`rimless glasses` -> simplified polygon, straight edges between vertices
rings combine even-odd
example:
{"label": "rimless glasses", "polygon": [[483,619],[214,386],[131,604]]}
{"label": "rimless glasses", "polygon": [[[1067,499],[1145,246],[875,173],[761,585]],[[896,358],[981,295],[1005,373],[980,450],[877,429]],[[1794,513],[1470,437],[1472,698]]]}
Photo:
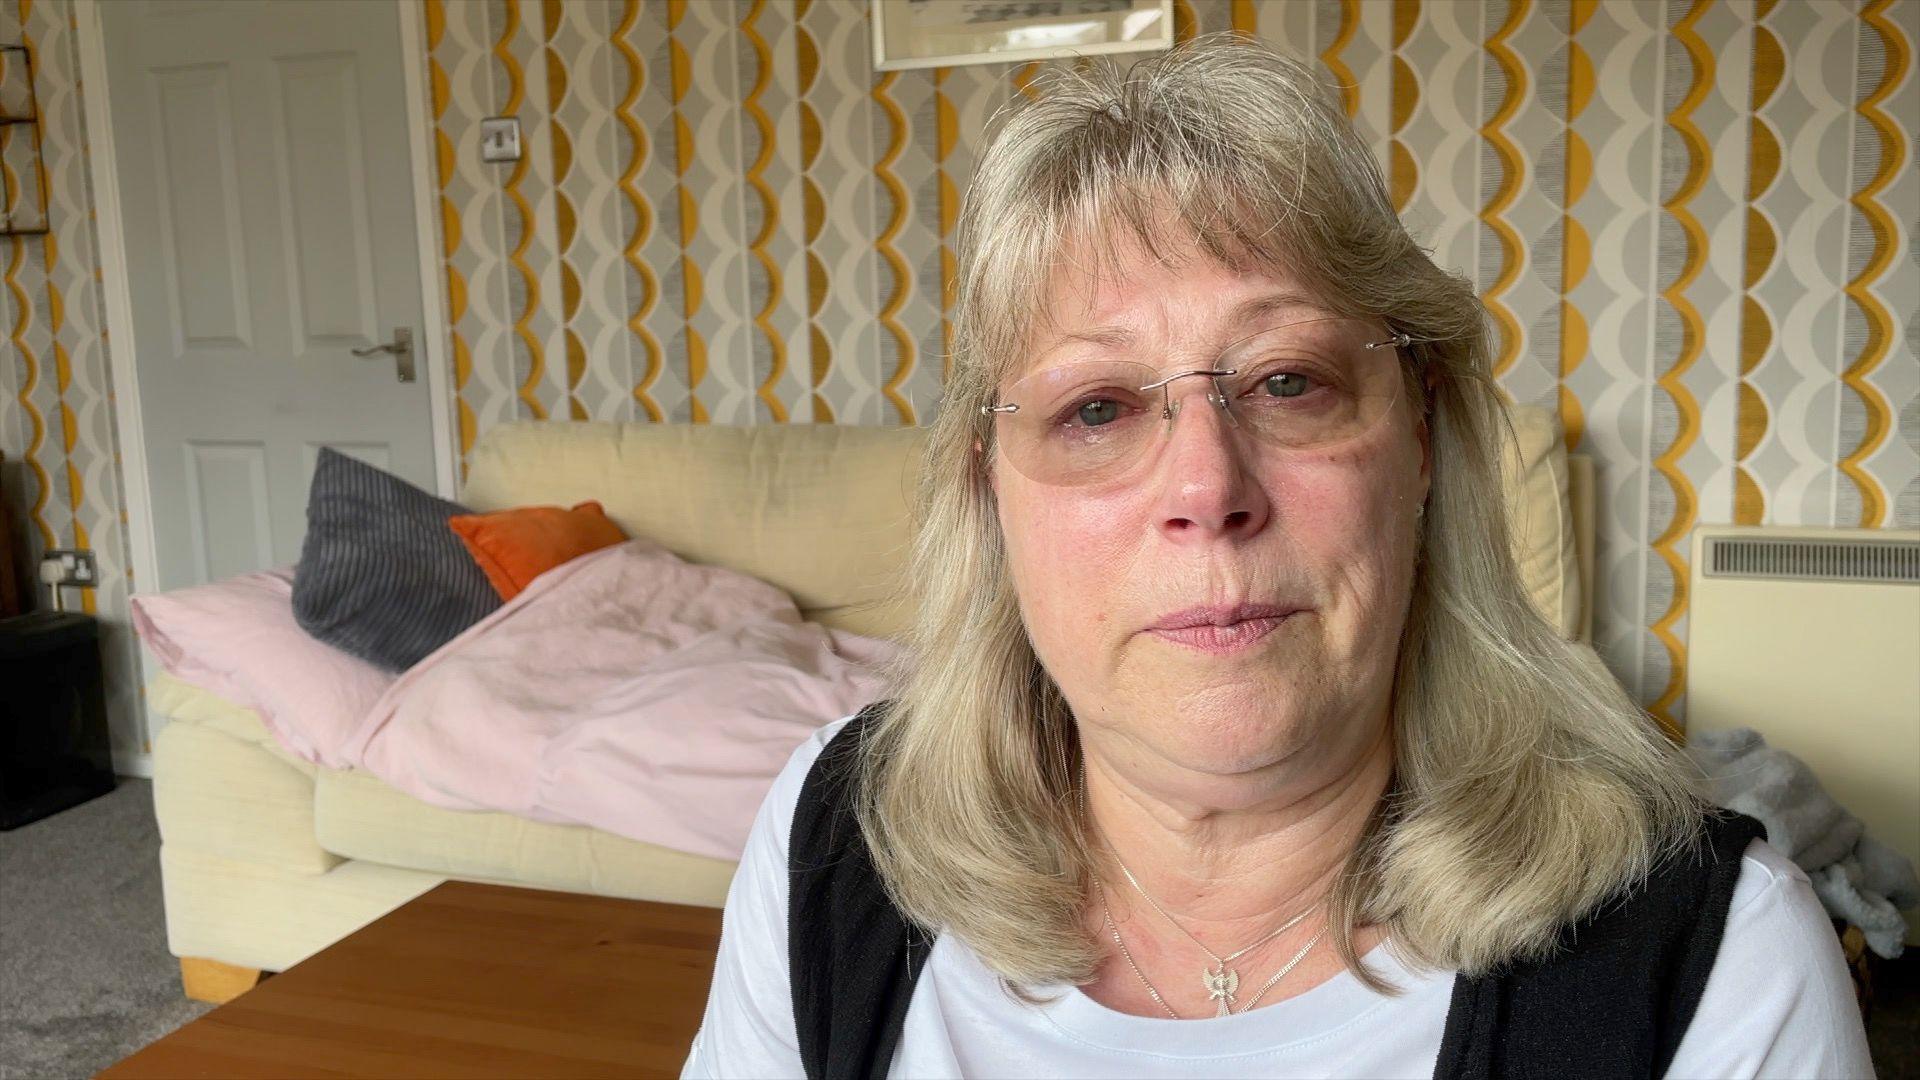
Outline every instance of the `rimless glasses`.
{"label": "rimless glasses", "polygon": [[1232,433],[1270,450],[1297,451],[1334,447],[1368,433],[1391,409],[1405,383],[1398,351],[1420,340],[1364,319],[1323,317],[1278,324],[1235,341],[1211,368],[1167,372],[1133,361],[1091,360],[1066,363],[1034,372],[1009,385],[997,403],[980,407],[995,423],[995,436],[1008,462],[1032,480],[1052,486],[1085,486],[1119,481],[1159,455],[1185,398],[1174,391],[1185,379],[1206,387],[1205,399],[1221,410]]}

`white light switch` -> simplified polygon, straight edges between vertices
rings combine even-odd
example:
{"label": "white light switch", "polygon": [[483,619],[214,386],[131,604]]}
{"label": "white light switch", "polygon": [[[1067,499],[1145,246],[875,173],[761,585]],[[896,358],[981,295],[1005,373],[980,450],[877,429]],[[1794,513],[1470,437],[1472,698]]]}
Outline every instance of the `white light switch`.
{"label": "white light switch", "polygon": [[494,117],[483,119],[480,125],[481,157],[484,162],[515,162],[522,158],[520,124],[517,117]]}

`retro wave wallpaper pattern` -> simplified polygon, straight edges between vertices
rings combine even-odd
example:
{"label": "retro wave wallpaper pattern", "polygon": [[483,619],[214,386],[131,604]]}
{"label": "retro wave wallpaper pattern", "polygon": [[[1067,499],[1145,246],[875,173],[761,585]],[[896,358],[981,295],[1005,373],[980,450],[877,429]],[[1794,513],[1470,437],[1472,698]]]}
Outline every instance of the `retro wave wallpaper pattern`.
{"label": "retro wave wallpaper pattern", "polygon": [[[29,565],[47,547],[89,547],[96,552],[101,585],[79,593],[85,610],[102,617],[103,675],[117,758],[144,753],[137,646],[127,619],[131,580],[92,195],[86,164],[87,143],[71,12],[64,0],[0,0],[0,42],[25,41],[32,49],[48,188],[46,237],[10,237],[0,244],[0,449],[6,452],[6,493],[28,548]],[[10,192],[33,191],[31,138],[21,126],[0,126],[0,160]],[[45,589],[35,584],[43,606]]]}
{"label": "retro wave wallpaper pattern", "polygon": [[[1919,0],[1175,0],[1177,36],[1238,28],[1316,61],[1372,143],[1408,224],[1442,263],[1473,276],[1500,331],[1499,380],[1514,399],[1557,406],[1572,450],[1598,462],[1596,644],[1618,676],[1665,722],[1684,719],[1686,535],[1699,522],[1920,527],[1920,181],[1913,144],[1920,129]],[[518,418],[743,423],[921,424],[940,404],[953,221],[989,116],[1033,78],[1033,64],[874,73],[865,0],[425,0],[435,169],[461,451],[489,426]],[[111,575],[94,604],[122,614],[128,588],[81,116],[67,0],[4,0],[4,13],[37,47],[56,215],[53,242],[12,240],[6,253],[7,361],[0,364],[0,447],[22,454],[31,542],[94,545]],[[526,156],[513,166],[479,162],[478,121],[502,113],[522,118]]]}
{"label": "retro wave wallpaper pattern", "polygon": [[[1912,241],[1920,211],[1913,146],[1920,96],[1913,70],[1920,5],[1908,0],[1486,0],[1179,0],[1178,34],[1238,28],[1318,61],[1373,144],[1408,223],[1443,263],[1473,275],[1502,335],[1497,374],[1514,399],[1558,406],[1572,449],[1599,462],[1596,645],[1656,716],[1682,717],[1687,533],[1699,521],[1920,526],[1920,365],[1914,343],[1920,274]],[[428,29],[462,445],[491,424],[518,417],[913,424],[938,407],[952,225],[987,118],[1033,76],[1029,65],[873,73],[866,5],[849,0],[430,3]],[[507,112],[527,123],[527,159],[511,168],[481,164],[473,150],[478,119]]]}

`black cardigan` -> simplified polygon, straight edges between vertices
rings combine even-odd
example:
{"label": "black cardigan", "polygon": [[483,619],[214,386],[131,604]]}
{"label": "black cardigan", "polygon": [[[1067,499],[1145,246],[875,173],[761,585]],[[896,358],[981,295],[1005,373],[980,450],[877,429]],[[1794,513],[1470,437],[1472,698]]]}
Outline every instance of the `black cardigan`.
{"label": "black cardigan", "polygon": [[[1745,847],[1764,832],[1757,821],[1723,812],[1705,821],[1707,842],[1686,856],[1669,859],[1628,895],[1584,919],[1565,935],[1565,947],[1544,961],[1511,965],[1496,973],[1456,979],[1434,1076],[1443,1080],[1504,1077],[1603,1078],[1664,1075],[1692,1018],[1715,957]],[[799,1051],[809,1078],[885,1077],[902,1028],[912,991],[934,937],[906,920],[887,897],[851,808],[861,737],[884,703],[864,709],[824,749],[805,781],[795,811],[790,839],[789,964]]]}

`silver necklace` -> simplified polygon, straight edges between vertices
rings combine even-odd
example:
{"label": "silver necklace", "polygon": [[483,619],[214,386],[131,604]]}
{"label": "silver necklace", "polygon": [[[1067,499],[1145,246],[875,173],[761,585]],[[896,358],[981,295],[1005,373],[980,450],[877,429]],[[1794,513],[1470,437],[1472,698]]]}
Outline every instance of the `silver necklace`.
{"label": "silver necklace", "polygon": [[1180,1019],[1179,1015],[1174,1011],[1140,969],[1124,942],[1113,919],[1105,897],[1104,887],[1096,875],[1093,882],[1100,897],[1104,923],[1129,967],[1146,989],[1153,1000],[1173,1019]]}
{"label": "silver necklace", "polygon": [[1322,926],[1304,946],[1263,985],[1247,1003],[1238,1010],[1243,1014],[1255,1007],[1263,996],[1307,956],[1323,937],[1326,927]]}
{"label": "silver necklace", "polygon": [[[1132,956],[1119,932],[1108,905],[1102,883],[1095,876],[1094,883],[1100,897],[1104,922],[1125,961],[1152,998],[1171,1019],[1181,1019],[1147,977]],[[1264,995],[1302,961],[1321,939],[1325,931],[1323,926],[1286,964],[1282,966],[1238,1012],[1242,1014],[1253,1009]],[[1224,1002],[1216,1013],[1216,1017],[1229,1015]]]}
{"label": "silver necklace", "polygon": [[1240,980],[1239,972],[1230,965],[1300,923],[1309,913],[1302,912],[1246,947],[1225,956],[1217,954],[1170,915],[1142,886],[1120,857],[1109,849],[1130,884],[1160,916],[1207,954],[1213,965],[1202,970],[1201,979],[1210,999],[1218,1002],[1216,1016],[1226,1016],[1235,1002]]}
{"label": "silver necklace", "polygon": [[[1147,892],[1127,865],[1108,844],[1107,848],[1130,884],[1160,916],[1203,951],[1212,960],[1212,966],[1204,968],[1201,974],[1203,988],[1216,1004],[1216,1017],[1228,1016],[1236,1002],[1240,979],[1239,973],[1231,964],[1264,945],[1304,920],[1310,912],[1302,912],[1249,945],[1224,957],[1216,953],[1175,919]],[[1172,1011],[1135,963],[1120,936],[1107,905],[1104,888],[1096,875],[1095,884],[1099,890],[1105,920],[1124,958],[1156,1001],[1173,1016]],[[1298,954],[1261,988],[1241,1012],[1249,1008],[1299,962],[1317,943],[1324,930],[1324,926]],[[1081,769],[1079,799],[1083,816],[1091,823],[1087,805],[1084,764]]]}

